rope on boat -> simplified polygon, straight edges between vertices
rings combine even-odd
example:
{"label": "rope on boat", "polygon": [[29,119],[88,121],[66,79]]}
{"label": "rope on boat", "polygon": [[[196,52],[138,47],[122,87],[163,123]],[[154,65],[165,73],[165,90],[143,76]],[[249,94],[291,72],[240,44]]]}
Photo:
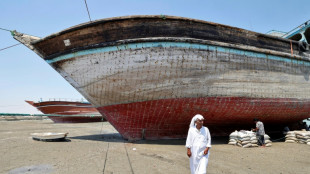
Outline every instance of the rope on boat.
{"label": "rope on boat", "polygon": [[2,30],[11,32],[12,30],[1,28],[0,29]]}
{"label": "rope on boat", "polygon": [[3,28],[0,28],[0,30],[2,30],[10,32],[12,36],[16,36],[15,35],[14,31],[16,30],[11,30]]}
{"label": "rope on boat", "polygon": [[2,51],[9,48],[22,44],[20,43],[16,44],[0,49],[0,51]]}
{"label": "rope on boat", "polygon": [[[0,49],[0,51],[2,51],[9,48],[22,44],[20,43],[16,44]],[[12,36],[14,36],[14,32],[11,30],[3,28],[0,28],[0,30],[6,31],[10,32]]]}
{"label": "rope on boat", "polygon": [[292,41],[290,41],[291,50],[291,54],[293,57],[293,52]]}
{"label": "rope on boat", "polygon": [[86,0],[84,0],[88,14],[88,16],[91,23],[91,19],[89,11]]}

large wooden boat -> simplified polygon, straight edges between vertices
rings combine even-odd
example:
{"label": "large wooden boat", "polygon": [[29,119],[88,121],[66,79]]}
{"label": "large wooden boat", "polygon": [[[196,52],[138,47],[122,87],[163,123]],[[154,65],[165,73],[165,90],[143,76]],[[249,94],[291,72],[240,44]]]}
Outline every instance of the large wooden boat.
{"label": "large wooden boat", "polygon": [[236,129],[248,129],[254,126],[253,118],[258,118],[264,122],[267,132],[273,129],[278,129],[309,117],[310,109],[310,62],[309,45],[283,38],[254,32],[229,26],[193,19],[161,15],[159,16],[129,16],[104,19],[78,25],[43,38],[36,37],[14,32],[14,37],[39,55],[59,73],[106,117],[125,139],[142,139],[184,138],[187,134],[188,127],[191,119],[195,114],[202,114],[205,118],[205,125],[209,127],[212,135],[227,134]]}
{"label": "large wooden boat", "polygon": [[35,107],[40,111],[45,114],[48,114],[48,118],[50,118],[53,122],[58,123],[79,123],[94,122],[98,122],[105,121],[104,117],[100,114],[96,108],[92,106],[89,102],[81,101],[67,101],[58,99],[54,99],[52,100],[35,102],[26,100],[26,102]]}

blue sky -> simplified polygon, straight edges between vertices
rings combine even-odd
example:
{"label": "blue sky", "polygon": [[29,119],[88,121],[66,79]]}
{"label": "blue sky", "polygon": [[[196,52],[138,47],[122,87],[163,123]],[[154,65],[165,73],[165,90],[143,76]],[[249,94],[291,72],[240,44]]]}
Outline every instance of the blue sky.
{"label": "blue sky", "polygon": [[[92,20],[118,16],[135,15],[161,15],[159,14],[187,17],[229,25],[254,31],[256,32],[265,33],[273,29],[284,31],[288,31],[310,19],[310,0],[298,0],[294,1],[284,0],[261,0],[257,1],[251,0],[143,0],[87,0],[90,13]],[[0,51],[0,113],[41,113],[34,108],[23,101],[26,100],[31,100],[38,101],[41,97],[44,101],[50,98],[58,98],[81,99],[81,95],[53,69],[37,55],[24,46],[20,45],[12,48]],[[89,20],[84,1],[85,0],[0,0],[0,28],[14,30],[36,36],[43,37],[78,24],[86,22]],[[0,49],[19,43],[6,31],[0,30]]]}

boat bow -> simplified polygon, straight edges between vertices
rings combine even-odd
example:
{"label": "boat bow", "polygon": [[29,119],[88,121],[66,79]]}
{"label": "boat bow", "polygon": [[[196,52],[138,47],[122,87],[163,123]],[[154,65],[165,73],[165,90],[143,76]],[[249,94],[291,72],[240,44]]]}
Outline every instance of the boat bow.
{"label": "boat bow", "polygon": [[32,44],[32,42],[37,41],[41,39],[40,37],[30,35],[18,32],[15,30],[11,32],[12,35],[14,39],[15,39],[27,47],[32,50],[41,57],[43,58],[43,57]]}

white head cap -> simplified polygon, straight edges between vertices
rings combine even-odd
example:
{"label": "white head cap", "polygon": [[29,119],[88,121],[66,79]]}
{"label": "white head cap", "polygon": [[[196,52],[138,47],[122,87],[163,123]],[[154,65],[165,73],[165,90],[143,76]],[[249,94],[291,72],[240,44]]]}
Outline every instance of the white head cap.
{"label": "white head cap", "polygon": [[191,127],[195,127],[195,122],[197,119],[202,120],[204,120],[204,117],[202,115],[198,114],[194,116],[191,121],[190,126]]}

